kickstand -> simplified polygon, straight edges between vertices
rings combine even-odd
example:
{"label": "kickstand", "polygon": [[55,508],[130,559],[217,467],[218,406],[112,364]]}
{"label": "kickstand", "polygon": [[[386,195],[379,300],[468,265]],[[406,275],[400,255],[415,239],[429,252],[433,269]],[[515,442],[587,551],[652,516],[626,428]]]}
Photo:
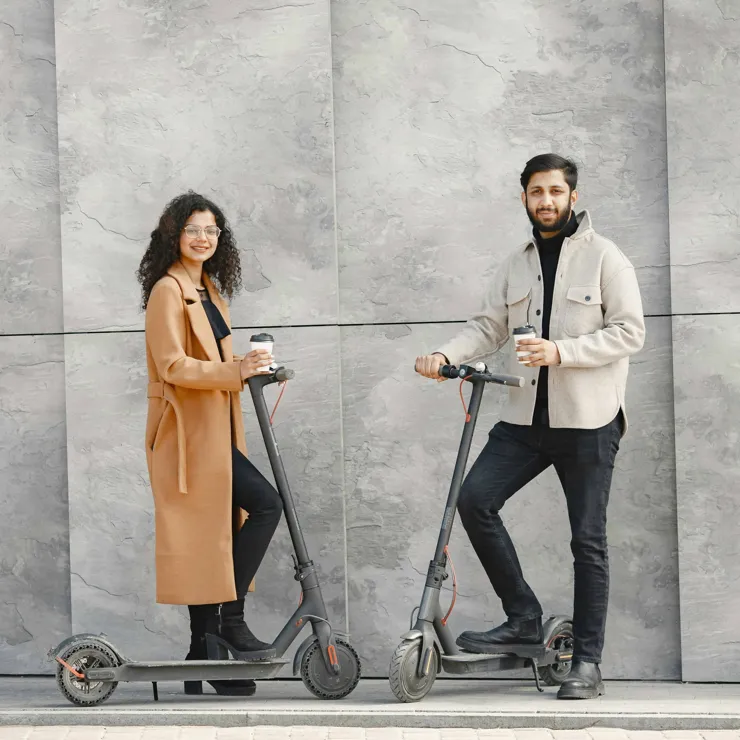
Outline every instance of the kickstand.
{"label": "kickstand", "polygon": [[157,682],[152,682],[153,694],[154,701],[157,702],[159,701],[158,689]]}
{"label": "kickstand", "polygon": [[541,686],[538,668],[538,662],[536,658],[531,658],[530,661],[533,671],[536,687],[539,692],[543,692],[545,690]]}

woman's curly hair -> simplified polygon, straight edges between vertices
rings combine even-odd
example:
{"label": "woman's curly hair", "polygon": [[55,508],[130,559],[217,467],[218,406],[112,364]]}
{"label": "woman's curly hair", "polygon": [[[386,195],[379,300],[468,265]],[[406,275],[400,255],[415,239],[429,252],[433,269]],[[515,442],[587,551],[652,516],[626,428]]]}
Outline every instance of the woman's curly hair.
{"label": "woman's curly hair", "polygon": [[173,263],[180,259],[180,235],[189,217],[195,212],[210,211],[214,215],[217,225],[221,230],[216,251],[213,256],[204,263],[203,269],[211,277],[220,293],[231,300],[241,287],[241,268],[239,254],[233,234],[221,209],[205,197],[191,190],[176,197],[167,204],[160,218],[158,226],[151,234],[150,242],[137,271],[137,278],[143,288],[142,308],[146,309],[151,292],[156,282],[162,278]]}

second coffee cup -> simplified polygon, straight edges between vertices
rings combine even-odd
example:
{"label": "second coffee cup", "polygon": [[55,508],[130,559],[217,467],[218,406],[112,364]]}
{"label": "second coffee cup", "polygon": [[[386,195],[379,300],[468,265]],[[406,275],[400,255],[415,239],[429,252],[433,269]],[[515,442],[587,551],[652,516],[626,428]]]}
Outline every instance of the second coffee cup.
{"label": "second coffee cup", "polygon": [[517,327],[512,330],[512,336],[515,344],[517,359],[520,364],[526,364],[527,360],[526,358],[532,353],[528,351],[519,349],[519,340],[536,338],[536,330],[534,326],[528,324],[523,326]]}

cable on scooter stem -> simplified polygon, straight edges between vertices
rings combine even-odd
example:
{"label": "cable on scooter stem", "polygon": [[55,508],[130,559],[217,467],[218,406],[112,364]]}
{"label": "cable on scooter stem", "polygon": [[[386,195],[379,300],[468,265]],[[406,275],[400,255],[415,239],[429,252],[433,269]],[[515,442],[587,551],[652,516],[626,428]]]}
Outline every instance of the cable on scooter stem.
{"label": "cable on scooter stem", "polygon": [[278,367],[274,373],[274,375],[277,380],[281,390],[272,413],[269,418],[270,424],[272,425],[275,414],[284,392],[287,381],[293,378],[295,374],[293,370],[282,367]]}
{"label": "cable on scooter stem", "polygon": [[455,605],[457,596],[457,581],[455,568],[449,550],[449,546],[444,546],[444,552],[450,563],[450,568],[452,573],[453,583],[453,594],[451,603],[448,611],[441,621],[442,625],[446,625]]}
{"label": "cable on scooter stem", "polygon": [[288,381],[283,381],[278,383],[281,388],[281,391],[279,395],[270,417],[270,424],[272,425],[274,417],[285,390]]}
{"label": "cable on scooter stem", "polygon": [[460,388],[459,388],[461,400],[466,418],[466,424],[471,420],[470,414],[468,412],[468,408],[465,403],[465,400],[463,394],[463,386],[467,379],[462,379],[460,383]]}

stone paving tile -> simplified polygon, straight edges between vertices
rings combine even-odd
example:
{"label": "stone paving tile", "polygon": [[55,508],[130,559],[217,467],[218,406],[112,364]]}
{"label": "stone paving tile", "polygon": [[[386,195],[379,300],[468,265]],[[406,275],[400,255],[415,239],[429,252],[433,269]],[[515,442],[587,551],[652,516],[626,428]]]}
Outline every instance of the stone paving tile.
{"label": "stone paving tile", "polygon": [[29,727],[0,727],[0,740],[26,740],[27,736],[31,733],[33,728]]}
{"label": "stone paving tile", "polygon": [[[215,727],[199,726],[197,727],[191,727],[181,728],[181,730],[186,730],[186,734],[187,740],[217,740],[219,733],[219,728]],[[169,740],[169,738],[161,737],[155,740]],[[69,738],[69,740],[77,740],[74,738]],[[168,730],[172,728],[162,728]],[[182,738],[182,734],[178,737]],[[116,737],[114,740],[118,740]]]}
{"label": "stone paving tile", "polygon": [[364,730],[360,728],[330,728],[329,731],[328,740],[365,740]]}
{"label": "stone paving tile", "polygon": [[[102,736],[108,740],[140,740],[145,728],[130,726],[110,726],[105,728],[105,734]],[[51,738],[38,738],[34,732],[27,740],[51,740]],[[65,737],[64,740],[76,740],[73,732],[69,737]],[[59,736],[53,740],[63,740]],[[44,729],[55,729],[50,727]]]}
{"label": "stone paving tile", "polygon": [[[182,727],[173,726],[171,727],[148,727],[142,728],[141,740],[180,740]],[[81,740],[78,736],[77,730],[75,731],[74,737],[69,740]],[[243,740],[243,733],[240,739]],[[89,738],[90,740],[96,740],[93,738]],[[85,738],[84,740],[89,740]],[[220,730],[219,735],[220,738]]]}
{"label": "stone paving tile", "polygon": [[[254,736],[254,740],[291,740],[301,737],[303,728],[265,727],[257,727],[253,728]],[[292,730],[296,730],[294,735]],[[181,738],[181,740],[186,740],[186,738]]]}
{"label": "stone paving tile", "polygon": [[0,727],[0,740],[26,740],[27,736],[31,733],[33,728],[29,727]]}
{"label": "stone paving tile", "polygon": [[399,728],[373,728],[365,730],[365,740],[403,740],[403,731]]}
{"label": "stone paving tile", "polygon": [[[253,740],[253,732],[251,728],[237,727],[231,727],[227,728],[219,728],[218,733],[218,740]],[[183,740],[181,735],[175,740]]]}
{"label": "stone paving tile", "polygon": [[73,728],[69,727],[51,727],[34,727],[32,731],[28,736],[28,740],[65,740]]}
{"label": "stone paving tile", "polygon": [[624,730],[615,728],[590,728],[585,731],[593,740],[628,740],[629,736],[628,732]]}

